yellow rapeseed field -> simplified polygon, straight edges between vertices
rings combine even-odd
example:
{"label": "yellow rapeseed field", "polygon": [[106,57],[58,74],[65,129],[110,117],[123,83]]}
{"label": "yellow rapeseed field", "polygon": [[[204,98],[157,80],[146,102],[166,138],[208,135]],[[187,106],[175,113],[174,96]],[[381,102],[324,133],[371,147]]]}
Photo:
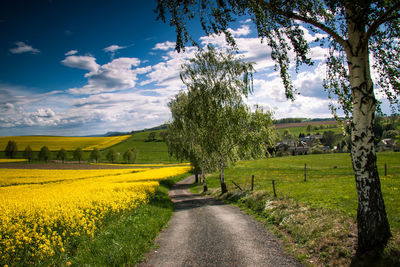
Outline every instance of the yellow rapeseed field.
{"label": "yellow rapeseed field", "polygon": [[86,170],[70,170],[30,169],[0,169],[0,186],[18,185],[31,184],[42,184],[54,182],[59,182],[69,180],[78,180],[90,178],[96,178],[114,176],[133,173],[139,171],[144,171],[149,168],[144,169],[142,168],[140,169],[110,169],[106,170],[102,169]]}
{"label": "yellow rapeseed field", "polygon": [[25,159],[0,159],[0,163],[7,163],[22,162],[26,162],[29,160]]}
{"label": "yellow rapeseed field", "polygon": [[146,203],[157,188],[159,180],[184,173],[190,170],[190,166],[180,166],[151,169],[95,170],[26,170],[0,169],[1,184],[0,189],[0,266],[5,265],[13,266],[22,261],[26,264],[37,262],[55,255],[59,255],[78,242],[82,236],[93,237],[97,229],[101,227],[103,222],[106,217],[119,214],[124,211],[133,209],[139,205]]}
{"label": "yellow rapeseed field", "polygon": [[39,151],[43,146],[47,146],[51,151],[55,151],[63,148],[67,150],[75,150],[76,148],[80,148],[84,150],[93,150],[95,147],[101,150],[123,141],[130,137],[132,135],[126,135],[122,136],[102,137],[72,137],[50,136],[12,136],[0,137],[0,151],[4,151],[9,140],[16,141],[19,151],[22,151],[29,145],[33,151]]}
{"label": "yellow rapeseed field", "polygon": [[108,163],[90,163],[93,165],[98,165],[117,166],[122,166],[127,167],[125,166],[134,167],[147,167],[151,168],[156,167],[164,167],[181,166],[189,166],[192,164],[190,163],[159,163],[155,164],[151,163],[139,164],[126,164]]}

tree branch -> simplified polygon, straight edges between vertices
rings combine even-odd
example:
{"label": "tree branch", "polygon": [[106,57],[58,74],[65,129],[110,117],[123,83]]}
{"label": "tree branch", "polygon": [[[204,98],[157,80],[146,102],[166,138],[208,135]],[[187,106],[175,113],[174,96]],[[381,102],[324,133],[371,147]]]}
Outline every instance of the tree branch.
{"label": "tree branch", "polygon": [[274,12],[290,19],[295,19],[312,25],[320,29],[328,34],[333,37],[334,40],[338,43],[344,48],[346,49],[348,45],[348,44],[345,39],[344,39],[337,33],[332,29],[324,24],[309,17],[307,17],[291,12],[281,10],[275,7],[269,3],[267,3],[263,0],[256,0],[260,6],[261,6],[265,9],[270,9]]}
{"label": "tree branch", "polygon": [[373,34],[379,27],[381,25],[386,22],[400,17],[400,15],[396,15],[388,17],[392,12],[397,11],[400,9],[400,2],[398,2],[398,3],[391,7],[376,20],[374,22],[368,29],[366,34],[364,38],[362,44],[367,46],[369,39]]}

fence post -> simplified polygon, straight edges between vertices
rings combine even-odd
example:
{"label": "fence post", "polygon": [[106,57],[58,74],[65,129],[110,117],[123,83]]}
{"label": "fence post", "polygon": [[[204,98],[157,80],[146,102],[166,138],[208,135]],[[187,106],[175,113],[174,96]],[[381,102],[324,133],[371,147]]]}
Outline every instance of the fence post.
{"label": "fence post", "polygon": [[272,180],[272,183],[274,195],[275,199],[277,197],[275,187],[275,180]]}
{"label": "fence post", "polygon": [[254,187],[254,175],[252,175],[251,182],[251,191],[253,191]]}
{"label": "fence post", "polygon": [[385,168],[385,176],[387,176],[387,164],[386,162],[384,166]]}
{"label": "fence post", "polygon": [[304,180],[306,183],[307,173],[307,166],[305,163],[304,168]]}

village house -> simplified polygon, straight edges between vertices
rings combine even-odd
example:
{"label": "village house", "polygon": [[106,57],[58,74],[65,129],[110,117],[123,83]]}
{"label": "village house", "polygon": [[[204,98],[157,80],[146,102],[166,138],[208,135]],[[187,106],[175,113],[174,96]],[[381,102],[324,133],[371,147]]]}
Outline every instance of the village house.
{"label": "village house", "polygon": [[377,144],[378,151],[386,151],[393,150],[396,144],[394,140],[390,138],[385,138],[387,139],[383,139]]}

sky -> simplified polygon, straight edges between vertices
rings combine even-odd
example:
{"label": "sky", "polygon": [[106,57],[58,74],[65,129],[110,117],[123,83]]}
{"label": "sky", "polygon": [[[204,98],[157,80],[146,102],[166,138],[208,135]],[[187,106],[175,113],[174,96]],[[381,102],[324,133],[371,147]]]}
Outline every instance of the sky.
{"label": "sky", "polygon": [[[156,1],[86,0],[79,1],[61,0],[1,0],[0,8],[0,136],[39,135],[83,136],[101,134],[112,131],[127,132],[161,125],[171,119],[167,104],[174,95],[185,88],[179,78],[180,66],[189,58],[195,55],[196,49],[188,44],[185,52],[179,53],[175,51],[176,30],[168,24],[156,19]],[[293,103],[286,99],[281,80],[270,57],[270,50],[266,44],[261,43],[253,24],[245,17],[240,17],[231,26],[230,30],[236,39],[240,54],[248,61],[255,62],[254,92],[247,100],[249,105],[260,105],[273,112],[275,118],[299,117],[310,118],[332,117],[328,107],[330,102],[322,86],[325,70],[324,59],[327,51],[312,42],[317,36],[304,28],[305,37],[311,44],[311,55],[315,63],[313,67],[301,68],[301,72],[293,75],[293,81],[300,94]],[[209,44],[222,48],[227,47],[223,36],[206,36],[197,23],[191,23],[190,31],[203,47]]]}

